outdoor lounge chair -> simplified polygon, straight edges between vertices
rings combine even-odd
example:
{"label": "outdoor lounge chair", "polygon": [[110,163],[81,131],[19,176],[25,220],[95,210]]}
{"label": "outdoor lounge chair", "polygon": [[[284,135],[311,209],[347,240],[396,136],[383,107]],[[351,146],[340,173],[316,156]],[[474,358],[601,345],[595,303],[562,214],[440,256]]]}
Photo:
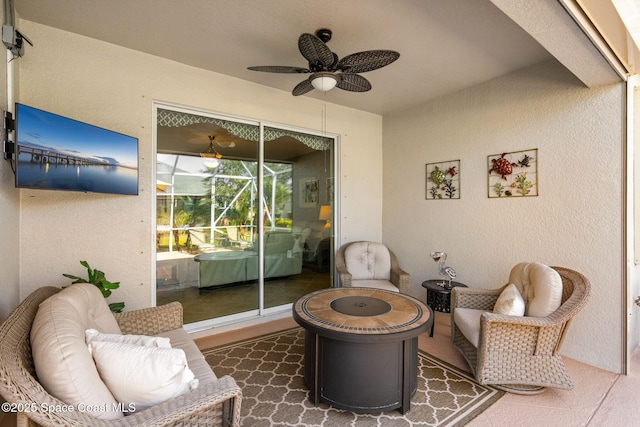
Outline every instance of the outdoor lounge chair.
{"label": "outdoor lounge chair", "polygon": [[[453,344],[462,352],[478,382],[482,384],[491,384],[510,392],[521,394],[533,394],[541,392],[547,387],[570,389],[574,387],[561,359],[559,352],[572,320],[587,303],[590,292],[590,284],[587,278],[578,272],[565,268],[544,266],[556,271],[561,279],[561,299],[559,307],[546,316],[515,315],[499,314],[493,312],[496,302],[507,285],[498,289],[457,288],[452,289],[451,306],[451,336]],[[465,331],[463,309],[469,312],[476,311],[479,318],[475,338],[473,332]],[[522,268],[524,263],[513,268]]]}

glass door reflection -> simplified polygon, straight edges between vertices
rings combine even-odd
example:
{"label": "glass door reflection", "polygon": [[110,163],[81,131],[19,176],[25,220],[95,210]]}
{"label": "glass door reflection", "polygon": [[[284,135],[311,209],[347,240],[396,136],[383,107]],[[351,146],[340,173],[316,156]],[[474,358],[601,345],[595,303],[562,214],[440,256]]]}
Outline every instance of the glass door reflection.
{"label": "glass door reflection", "polygon": [[301,295],[331,286],[333,267],[333,161],[334,139],[268,126],[247,120],[236,120],[181,111],[158,109],[157,145],[156,228],[156,301],[158,305],[173,301],[183,303],[185,325],[223,318],[228,321],[290,304]]}
{"label": "glass door reflection", "polygon": [[330,219],[333,202],[333,154],[334,140],[291,130],[264,126],[264,149],[265,215],[264,249],[265,277],[264,295],[265,309],[292,303],[299,297],[313,291],[330,287],[332,282],[333,232]]}

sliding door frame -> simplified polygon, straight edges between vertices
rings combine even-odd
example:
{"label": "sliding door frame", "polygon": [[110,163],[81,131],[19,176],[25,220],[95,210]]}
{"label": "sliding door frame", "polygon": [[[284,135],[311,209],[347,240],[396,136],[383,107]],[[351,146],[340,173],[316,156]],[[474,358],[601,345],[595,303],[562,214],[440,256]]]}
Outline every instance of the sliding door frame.
{"label": "sliding door frame", "polygon": [[[339,135],[328,132],[279,123],[233,115],[209,110],[159,101],[154,101],[152,106],[153,110],[152,143],[153,150],[152,177],[156,179],[156,166],[158,150],[157,129],[158,109],[170,110],[194,115],[238,122],[259,127],[258,162],[258,210],[259,250],[258,254],[259,272],[259,293],[258,297],[259,303],[258,309],[216,318],[207,319],[185,325],[185,329],[189,332],[196,332],[236,323],[254,320],[269,316],[277,316],[291,311],[292,303],[268,308],[264,308],[264,241],[263,237],[264,229],[264,214],[265,210],[264,201],[264,128],[268,127],[333,139],[332,157],[334,186],[331,216],[334,246],[331,253],[332,279],[331,287],[336,285],[335,265],[334,261],[337,244],[340,240],[339,202],[340,198],[339,148],[340,144]],[[154,264],[152,271],[152,303],[156,306],[157,294],[156,276],[157,254],[156,245],[151,241],[150,245],[152,249]],[[152,235],[154,242],[157,231],[156,215],[157,205],[157,197],[155,189],[152,194],[152,217],[151,222]]]}

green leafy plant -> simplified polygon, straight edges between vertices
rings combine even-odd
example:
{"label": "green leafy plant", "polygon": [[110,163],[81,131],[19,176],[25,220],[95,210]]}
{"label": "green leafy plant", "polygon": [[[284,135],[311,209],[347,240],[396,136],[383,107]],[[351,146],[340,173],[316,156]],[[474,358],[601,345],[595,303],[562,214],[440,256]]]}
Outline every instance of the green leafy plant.
{"label": "green leafy plant", "polygon": [[[95,285],[101,292],[105,299],[111,295],[113,289],[119,288],[120,282],[111,282],[106,279],[104,272],[96,269],[92,269],[87,261],[80,261],[81,265],[87,268],[88,277],[84,278],[69,274],[63,273],[63,276],[73,280],[72,284],[79,283],[89,283]],[[109,307],[112,312],[119,313],[124,309],[125,304],[124,302],[110,303]]]}

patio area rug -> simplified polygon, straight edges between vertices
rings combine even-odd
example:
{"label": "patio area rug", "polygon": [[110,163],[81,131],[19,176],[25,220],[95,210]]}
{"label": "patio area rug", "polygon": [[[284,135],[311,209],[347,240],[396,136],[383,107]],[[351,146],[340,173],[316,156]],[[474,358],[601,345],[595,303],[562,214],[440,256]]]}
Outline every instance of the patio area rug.
{"label": "patio area rug", "polygon": [[375,414],[359,414],[331,407],[323,402],[315,408],[308,398],[308,391],[303,381],[304,363],[304,331],[301,327],[288,330],[202,351],[217,376],[231,375],[242,389],[241,424],[246,427],[301,426],[463,426],[485,410],[505,393],[491,387],[477,384],[469,374],[426,353],[419,351],[418,389],[411,401],[411,410],[403,415],[397,410]]}

